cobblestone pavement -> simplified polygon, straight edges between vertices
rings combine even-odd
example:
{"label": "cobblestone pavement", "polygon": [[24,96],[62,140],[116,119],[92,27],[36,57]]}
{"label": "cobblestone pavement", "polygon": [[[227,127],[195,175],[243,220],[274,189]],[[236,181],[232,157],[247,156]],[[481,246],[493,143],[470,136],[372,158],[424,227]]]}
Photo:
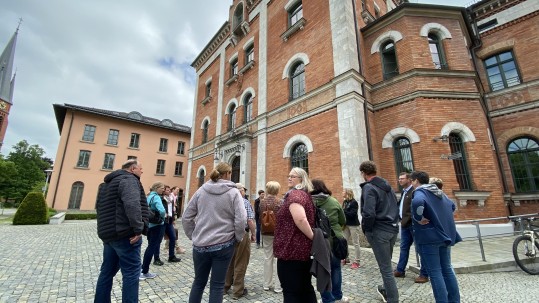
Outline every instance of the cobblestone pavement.
{"label": "cobblestone pavement", "polygon": [[[0,224],[0,302],[92,302],[96,283],[102,258],[102,245],[96,234],[96,220],[89,221],[67,221],[60,225],[22,226],[15,226],[8,224]],[[531,276],[513,267],[508,271],[457,275],[462,295],[462,302],[537,302],[539,297],[539,276]],[[150,271],[158,274],[157,278],[140,282],[140,302],[186,302],[193,279],[192,255],[189,250],[179,263],[167,263],[163,266],[151,266]],[[353,302],[382,302],[375,290],[377,285],[381,283],[381,278],[372,253],[366,248],[362,253],[361,269],[343,268],[343,292]],[[251,258],[246,277],[246,285],[250,294],[236,302],[282,302],[282,295],[262,290],[263,260],[263,249],[258,249],[253,245]],[[417,276],[410,271],[405,278],[397,279],[401,302],[434,302],[430,284],[415,284],[413,279]],[[115,277],[113,289],[113,301],[121,302],[121,273]],[[190,248],[190,243],[180,231],[180,242],[183,247]],[[225,295],[225,302],[231,302],[231,298]],[[162,249],[162,253],[165,258],[167,253]]]}

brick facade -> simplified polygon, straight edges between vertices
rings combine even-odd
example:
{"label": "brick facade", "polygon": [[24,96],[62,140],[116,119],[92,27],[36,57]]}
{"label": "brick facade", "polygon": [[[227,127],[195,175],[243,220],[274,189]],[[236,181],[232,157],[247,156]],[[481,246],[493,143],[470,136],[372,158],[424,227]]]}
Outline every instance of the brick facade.
{"label": "brick facade", "polygon": [[[277,180],[284,186],[291,166],[290,154],[298,144],[304,144],[308,150],[308,167],[311,178],[322,178],[340,201],[342,188],[349,187],[360,196],[358,163],[371,158],[379,164],[379,173],[397,190],[397,167],[393,145],[396,139],[405,138],[410,141],[414,169],[423,170],[444,180],[444,191],[458,204],[457,219],[496,217],[528,212],[537,206],[538,194],[516,192],[506,149],[513,139],[526,136],[539,140],[539,123],[536,119],[539,81],[533,64],[537,59],[533,50],[537,49],[537,9],[527,1],[514,1],[498,10],[484,0],[470,7],[471,14],[462,8],[408,3],[386,7],[387,1],[366,1],[366,10],[354,1],[302,1],[302,16],[294,25],[288,21],[290,13],[302,0],[256,1],[234,0],[230,9],[230,18],[193,63],[198,81],[189,169],[188,196],[198,188],[197,173],[204,167],[208,173],[218,161],[239,162],[239,181],[245,184],[252,199],[268,180]],[[514,52],[522,83],[491,93],[483,62],[487,58],[509,48]],[[471,189],[461,189],[452,160],[443,159],[452,154],[446,139],[450,134],[457,135],[463,143],[471,184]],[[230,59],[237,53],[240,70],[244,64],[244,47],[251,40],[255,50],[255,65],[230,82]],[[305,94],[291,99],[291,66],[300,61],[304,63]],[[389,79],[384,79],[382,46],[393,40],[398,71]],[[429,42],[429,33],[440,40],[442,68],[435,68]],[[247,93],[254,93],[252,120],[244,124],[242,98]],[[473,27],[496,15],[500,24],[476,36]],[[227,105],[237,101],[235,129],[229,131]],[[210,121],[210,134],[207,143],[201,144],[201,124],[206,116]],[[244,5],[243,26],[238,28],[234,15],[239,5]],[[205,84],[212,77],[212,99],[204,105]],[[506,21],[508,15],[506,10],[519,10],[518,19]],[[375,6],[381,15],[376,18]]]}

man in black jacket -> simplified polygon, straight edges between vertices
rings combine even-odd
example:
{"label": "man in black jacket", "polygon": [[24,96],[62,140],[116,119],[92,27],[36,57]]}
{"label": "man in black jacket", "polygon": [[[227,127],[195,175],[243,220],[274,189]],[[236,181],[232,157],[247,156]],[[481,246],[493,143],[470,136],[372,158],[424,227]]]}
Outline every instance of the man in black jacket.
{"label": "man in black jacket", "polygon": [[120,268],[122,272],[122,302],[138,302],[139,279],[141,267],[141,256],[142,234],[146,234],[149,213],[145,194],[140,179],[142,172],[142,166],[140,162],[132,159],[123,164],[121,169],[108,174],[104,179],[105,183],[100,184],[97,205],[97,226],[98,236],[103,240],[103,261],[96,287],[94,302],[110,302],[113,279]]}
{"label": "man in black jacket", "polygon": [[[411,206],[414,189],[411,183],[410,174],[411,173],[403,172],[399,175],[398,181],[403,190],[399,204],[399,213],[401,220],[400,252],[399,260],[396,268],[394,272],[394,277],[405,277],[405,272],[409,257],[410,248],[414,241],[413,236],[412,225]],[[425,268],[421,265],[420,274],[415,280],[415,283],[425,283],[429,281],[427,272]]]}
{"label": "man in black jacket", "polygon": [[360,164],[360,173],[366,182],[360,184],[362,189],[361,202],[361,207],[362,221],[361,225],[367,239],[371,246],[380,270],[384,285],[377,287],[377,291],[382,297],[385,302],[398,302],[398,289],[393,274],[391,259],[394,246],[398,232],[399,211],[395,193],[386,180],[376,175],[377,171],[376,164],[371,161],[366,161]]}
{"label": "man in black jacket", "polygon": [[260,200],[264,198],[264,190],[259,190],[258,193],[259,197],[255,200],[254,206],[255,210],[256,232],[256,245],[257,249],[260,248],[261,232],[261,224],[260,217],[261,213],[260,212]]}

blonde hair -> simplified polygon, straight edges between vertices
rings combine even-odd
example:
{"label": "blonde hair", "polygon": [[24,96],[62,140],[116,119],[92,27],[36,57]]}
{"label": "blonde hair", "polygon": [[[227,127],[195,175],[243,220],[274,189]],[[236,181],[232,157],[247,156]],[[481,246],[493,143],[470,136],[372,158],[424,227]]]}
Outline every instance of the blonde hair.
{"label": "blonde hair", "polygon": [[430,177],[432,178],[429,178],[429,184],[434,184],[439,188],[437,189],[442,189],[443,187],[443,183],[442,179],[434,177]]}
{"label": "blonde hair", "polygon": [[215,182],[226,174],[226,173],[231,172],[231,167],[228,163],[224,162],[220,162],[212,171],[210,175],[210,179]]}
{"label": "blonde hair", "polygon": [[266,192],[268,195],[272,195],[274,196],[278,195],[279,192],[281,188],[281,184],[276,181],[269,181],[266,185]]}
{"label": "blonde hair", "polygon": [[163,182],[158,182],[160,181],[153,183],[150,189],[151,191],[156,192],[157,189],[161,187],[164,187],[165,186]]}
{"label": "blonde hair", "polygon": [[295,186],[296,189],[301,189],[309,193],[313,190],[313,186],[311,181],[307,173],[304,169],[298,167],[294,167],[290,170],[292,171],[298,175],[301,179],[301,183]]}
{"label": "blonde hair", "polygon": [[345,196],[345,200],[350,200],[354,199],[354,195],[353,190],[349,188],[345,188],[344,191],[345,195],[343,196]]}

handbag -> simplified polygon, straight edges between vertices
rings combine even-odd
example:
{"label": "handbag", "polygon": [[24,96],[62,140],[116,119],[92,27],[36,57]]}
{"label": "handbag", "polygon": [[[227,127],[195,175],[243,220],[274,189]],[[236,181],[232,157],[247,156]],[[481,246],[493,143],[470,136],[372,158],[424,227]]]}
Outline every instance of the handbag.
{"label": "handbag", "polygon": [[[159,211],[154,210],[151,208],[151,204],[150,203],[149,212],[149,223],[156,224],[158,225],[164,223],[164,221],[159,212]],[[153,196],[151,201],[152,203],[153,201]]]}
{"label": "handbag", "polygon": [[348,247],[347,240],[344,238],[339,238],[338,239],[332,229],[333,242],[332,247],[332,252],[335,257],[340,260],[346,259],[348,256]]}

